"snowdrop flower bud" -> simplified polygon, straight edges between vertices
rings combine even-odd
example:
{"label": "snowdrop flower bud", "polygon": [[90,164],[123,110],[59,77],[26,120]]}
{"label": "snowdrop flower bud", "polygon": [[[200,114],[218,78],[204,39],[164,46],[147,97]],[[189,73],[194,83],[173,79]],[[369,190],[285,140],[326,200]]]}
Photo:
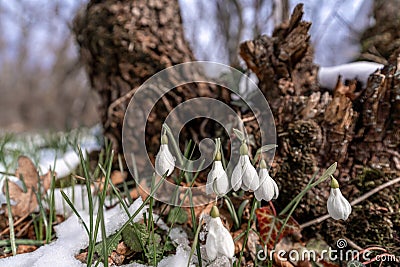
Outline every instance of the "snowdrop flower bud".
{"label": "snowdrop flower bud", "polygon": [[159,152],[156,157],[155,164],[155,169],[157,174],[161,176],[165,174],[168,176],[171,175],[174,169],[175,165],[175,159],[170,152],[168,146],[168,138],[166,134],[163,134],[161,138],[161,144]]}
{"label": "snowdrop flower bud", "polygon": [[254,167],[251,163],[248,154],[248,149],[247,144],[243,143],[240,148],[240,155],[239,160],[233,171],[231,179],[232,186],[235,191],[239,190],[240,186],[244,190],[250,190],[255,191],[259,186],[259,179],[256,171]]}
{"label": "snowdrop flower bud", "polygon": [[232,259],[234,255],[235,249],[233,239],[230,233],[223,225],[221,220],[219,216],[219,211],[217,207],[213,206],[210,213],[211,217],[208,227],[209,229],[206,240],[206,252],[208,257],[211,261],[215,260],[219,256],[225,256],[230,259]]}
{"label": "snowdrop flower bud", "polygon": [[352,209],[350,203],[345,199],[340,190],[339,187],[338,181],[334,178],[332,176],[331,188],[330,195],[327,202],[327,206],[328,212],[331,217],[336,220],[343,219],[341,220],[346,220],[349,216],[351,212]]}
{"label": "snowdrop flower bud", "polygon": [[229,190],[229,181],[226,173],[224,169],[223,168],[221,160],[221,153],[217,151],[215,158],[212,169],[209,173],[207,178],[206,191],[207,194],[211,194],[214,190],[217,195],[222,195],[226,194]]}
{"label": "snowdrop flower bud", "polygon": [[271,177],[268,172],[266,163],[264,159],[262,159],[260,163],[260,168],[259,172],[260,184],[259,188],[254,193],[257,200],[260,201],[263,199],[266,201],[269,201],[277,198],[279,194],[279,190],[277,185],[276,183]]}

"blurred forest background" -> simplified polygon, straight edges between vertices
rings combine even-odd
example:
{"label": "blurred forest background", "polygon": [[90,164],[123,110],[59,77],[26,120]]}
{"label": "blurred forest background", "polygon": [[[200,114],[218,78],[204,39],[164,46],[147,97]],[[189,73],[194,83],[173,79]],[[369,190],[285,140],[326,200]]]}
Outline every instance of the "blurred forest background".
{"label": "blurred forest background", "polygon": [[[16,132],[47,129],[62,130],[83,126],[91,126],[99,122],[96,106],[98,102],[98,96],[91,91],[83,67],[79,61],[76,43],[70,30],[74,16],[88,2],[85,0],[15,0],[0,2],[0,130]],[[305,2],[305,19],[313,22],[310,32],[315,50],[315,62],[323,66],[329,66],[347,62],[360,58],[385,63],[385,50],[400,45],[392,42],[399,36],[393,36],[400,19],[396,13],[400,6],[400,0],[385,1],[359,0],[316,1],[263,0],[222,0],[212,1],[190,0],[179,0],[185,33],[197,59],[217,61],[239,68],[244,65],[239,59],[237,51],[241,42],[262,34],[271,34],[274,25],[286,20],[295,5],[300,2]],[[369,35],[371,27],[383,35],[378,38],[375,34]],[[389,44],[383,41],[390,40]]]}

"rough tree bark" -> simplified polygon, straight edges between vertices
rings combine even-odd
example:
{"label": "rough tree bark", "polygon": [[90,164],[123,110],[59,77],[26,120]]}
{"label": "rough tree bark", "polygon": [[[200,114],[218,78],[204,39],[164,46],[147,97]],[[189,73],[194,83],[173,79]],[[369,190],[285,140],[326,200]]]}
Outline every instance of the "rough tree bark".
{"label": "rough tree bark", "polygon": [[[124,115],[129,101],[136,89],[152,75],[166,68],[180,63],[194,61],[194,56],[184,36],[178,1],[163,0],[123,1],[112,0],[98,1],[92,0],[87,6],[74,20],[73,30],[80,48],[81,58],[86,68],[92,88],[99,93],[101,100],[99,108],[105,136],[111,140],[116,150],[121,152],[121,132]],[[196,84],[189,88],[184,86],[175,91],[176,94],[167,96],[171,106],[192,98],[200,96],[206,96],[228,100],[228,94],[218,88],[204,84]],[[149,150],[155,152],[159,144],[162,117],[168,114],[166,105],[158,105],[156,112],[157,119],[152,120],[151,127],[147,127],[148,135],[153,139],[147,141],[150,146]]]}
{"label": "rough tree bark", "polygon": [[399,29],[400,25],[400,17],[398,14],[398,10],[400,10],[400,0],[385,1],[383,0],[375,0],[374,3],[373,13],[375,22],[370,28],[366,29],[362,36],[360,41],[362,50],[360,57],[361,60],[370,60],[384,64],[388,63],[387,59],[400,47],[400,33]]}
{"label": "rough tree bark", "polygon": [[[308,30],[311,24],[300,20],[303,14],[302,5],[298,5],[294,11],[290,21],[276,28],[272,37],[264,36],[242,44],[240,53],[249,68],[256,73],[260,81],[259,86],[268,100],[275,118],[279,146],[275,159],[274,173],[280,184],[281,192],[279,206],[285,206],[293,195],[299,193],[318,168],[325,168],[334,162],[338,162],[337,176],[342,185],[342,192],[352,200],[374,187],[367,183],[372,181],[375,186],[400,175],[400,90],[400,49],[391,59],[389,65],[371,75],[365,88],[360,88],[356,81],[352,81],[346,86],[339,80],[333,93],[319,91],[317,76],[318,67],[313,62],[313,52],[310,44]],[[399,240],[390,239],[398,229],[400,214],[386,211],[398,209],[399,201],[395,196],[398,189],[383,189],[379,197],[370,199],[373,206],[384,207],[385,212],[373,211],[373,216],[360,207],[355,207],[355,214],[347,225],[347,234],[364,245],[367,238],[378,241],[382,244],[399,244]],[[296,211],[295,217],[302,221],[306,221],[326,212],[326,202],[329,192],[327,185],[315,189],[306,196]],[[332,223],[324,223],[319,227],[327,227],[334,237],[341,236],[346,233],[342,223],[332,227]],[[377,239],[376,228],[383,235]]]}

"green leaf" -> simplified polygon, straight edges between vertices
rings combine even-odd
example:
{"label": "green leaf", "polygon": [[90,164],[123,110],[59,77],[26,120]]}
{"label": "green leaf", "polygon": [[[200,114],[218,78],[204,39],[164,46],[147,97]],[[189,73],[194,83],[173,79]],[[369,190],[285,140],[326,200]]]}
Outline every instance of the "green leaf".
{"label": "green leaf", "polygon": [[[108,244],[107,257],[110,255],[112,251],[116,249],[122,237],[123,236],[119,235],[114,239],[114,237],[118,234],[114,234],[106,238],[106,243]],[[95,246],[94,251],[96,253],[99,255],[102,255],[103,251],[103,249],[102,242],[98,242]]]}
{"label": "green leaf", "polygon": [[319,183],[324,181],[329,177],[334,174],[334,173],[336,170],[337,166],[337,162],[336,162],[332,164],[322,175],[318,180],[317,182],[319,185]]}
{"label": "green leaf", "polygon": [[168,215],[167,219],[167,223],[174,224],[172,223],[182,224],[187,222],[188,218],[188,216],[186,212],[179,207],[173,207],[175,208],[171,209]]}
{"label": "green leaf", "polygon": [[239,140],[244,141],[245,139],[245,137],[243,133],[239,130],[235,128],[233,128],[233,130],[235,134],[238,138]]}
{"label": "green leaf", "polygon": [[147,259],[149,264],[153,263],[154,262],[158,262],[163,258],[162,251],[162,247],[161,243],[162,240],[160,235],[155,233],[153,237],[153,238],[149,238],[148,243],[146,246],[147,249],[146,250],[145,255]]}
{"label": "green leaf", "polygon": [[224,198],[226,206],[227,206],[229,212],[234,223],[235,229],[239,229],[240,228],[240,224],[239,219],[234,206],[230,198],[225,196]]}
{"label": "green leaf", "polygon": [[243,216],[243,212],[246,206],[249,202],[249,200],[247,199],[243,201],[240,205],[238,209],[237,215],[239,219],[240,223],[239,228],[241,224],[241,219]]}
{"label": "green leaf", "polygon": [[171,252],[171,251],[175,251],[176,247],[173,242],[168,239],[165,244],[164,249],[164,251]]}
{"label": "green leaf", "polygon": [[143,247],[147,242],[149,235],[146,225],[145,225],[141,223],[133,223],[133,225],[128,225],[122,232],[122,238],[126,245],[132,250],[136,252],[141,252],[143,251]]}

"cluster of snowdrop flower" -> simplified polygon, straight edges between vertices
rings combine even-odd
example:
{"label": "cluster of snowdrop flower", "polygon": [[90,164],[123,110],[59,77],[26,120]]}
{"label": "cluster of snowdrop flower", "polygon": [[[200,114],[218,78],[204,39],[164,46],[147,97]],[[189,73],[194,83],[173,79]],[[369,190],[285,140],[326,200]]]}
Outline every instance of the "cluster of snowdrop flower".
{"label": "cluster of snowdrop flower", "polygon": [[[253,191],[255,198],[259,201],[263,200],[268,201],[279,198],[279,190],[276,183],[269,174],[265,160],[261,158],[259,165],[259,172],[258,174],[249,157],[248,147],[243,139],[240,148],[240,156],[237,165],[234,167],[230,181],[222,163],[221,144],[218,138],[212,168],[207,177],[206,194],[210,194],[214,193],[218,196],[226,195],[230,190],[230,183],[234,191],[241,189],[245,191]],[[219,212],[217,207],[213,206],[210,215],[209,229],[206,241],[206,251],[210,260],[214,260],[218,256],[224,255],[231,260],[234,255],[234,245],[232,237],[228,230],[224,227],[219,216]],[[344,197],[339,189],[339,185],[336,179],[332,177],[330,195],[327,202],[327,207],[329,215],[336,220],[346,220],[349,216],[351,212],[351,205]],[[161,138],[161,146],[155,161],[155,170],[158,175],[171,175],[175,167],[175,160],[168,148],[168,138],[165,132]]]}
{"label": "cluster of snowdrop flower", "polygon": [[[253,191],[257,200],[261,201],[262,200],[269,201],[277,198],[279,194],[279,190],[275,181],[270,176],[268,172],[266,162],[262,159],[260,163],[260,170],[258,174],[251,162],[248,153],[248,148],[245,142],[242,142],[240,149],[240,155],[239,160],[233,171],[231,178],[231,184],[234,191],[241,189],[245,191]],[[228,177],[221,162],[221,158],[220,147],[217,146],[216,154],[212,169],[208,175],[206,189],[206,193],[210,194],[213,192],[218,195],[224,195],[230,190]]]}
{"label": "cluster of snowdrop flower", "polygon": [[[262,159],[260,162],[260,169],[258,175],[255,168],[252,164],[249,157],[248,147],[244,140],[240,147],[240,155],[239,160],[233,171],[231,178],[231,184],[234,191],[241,189],[245,191],[253,191],[257,200],[261,201],[262,200],[269,201],[278,197],[279,191],[277,184],[271,177],[268,172],[266,162]],[[231,188],[228,176],[223,166],[222,162],[221,147],[219,137],[216,143],[216,149],[212,168],[207,177],[206,189],[206,193],[210,194],[214,193],[218,196],[222,196],[227,194]],[[161,176],[165,175],[168,176],[172,174],[175,167],[175,160],[168,148],[168,138],[166,133],[164,132],[161,137],[161,146],[155,160],[155,170],[157,174]]]}

